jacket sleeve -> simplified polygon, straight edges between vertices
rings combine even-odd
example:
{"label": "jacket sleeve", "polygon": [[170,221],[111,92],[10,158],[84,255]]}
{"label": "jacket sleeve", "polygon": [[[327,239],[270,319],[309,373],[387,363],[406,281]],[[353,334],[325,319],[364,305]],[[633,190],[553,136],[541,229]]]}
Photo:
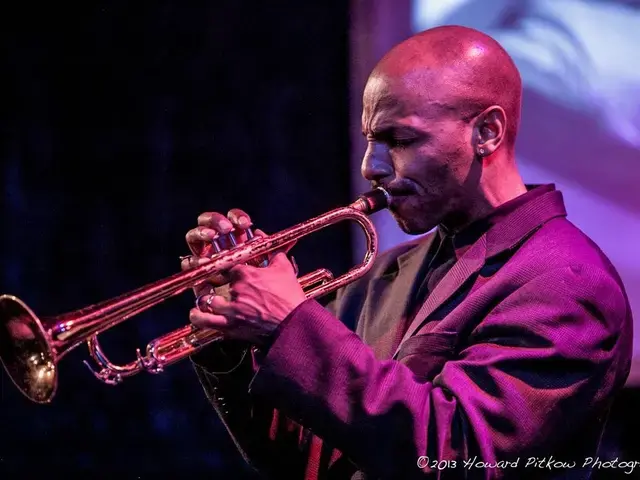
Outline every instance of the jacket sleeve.
{"label": "jacket sleeve", "polygon": [[[282,472],[282,465],[286,463],[286,471],[294,478],[301,478],[306,465],[308,443],[310,439],[310,433],[277,410],[268,402],[252,400],[247,388],[258,369],[261,355],[246,343],[232,340],[224,340],[212,344],[191,357],[195,371],[208,399],[246,463],[255,470],[270,477],[279,478]],[[326,302],[326,311],[334,312],[338,301],[335,298]]]}
{"label": "jacket sleeve", "polygon": [[[454,461],[459,470],[467,459],[490,463],[552,452],[592,416],[602,412],[613,393],[622,386],[629,372],[631,353],[631,319],[625,294],[619,285],[605,272],[569,266],[540,275],[505,298],[480,322],[457,357],[447,363],[433,381],[423,381],[404,364],[394,360],[378,360],[367,345],[312,299],[300,305],[269,351],[250,386],[251,394],[278,407],[282,411],[340,450],[362,470],[377,478],[414,478],[420,475],[449,478],[453,471],[433,471],[430,464],[417,466],[419,457]],[[473,472],[472,478],[498,476],[499,468]]]}

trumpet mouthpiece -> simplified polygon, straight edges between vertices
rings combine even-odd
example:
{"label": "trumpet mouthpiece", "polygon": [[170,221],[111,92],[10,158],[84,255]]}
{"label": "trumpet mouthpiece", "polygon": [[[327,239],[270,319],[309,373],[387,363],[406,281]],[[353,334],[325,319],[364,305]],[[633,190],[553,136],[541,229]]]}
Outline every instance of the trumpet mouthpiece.
{"label": "trumpet mouthpiece", "polygon": [[379,187],[362,194],[352,206],[366,214],[372,214],[389,207],[391,200],[390,194],[382,187]]}

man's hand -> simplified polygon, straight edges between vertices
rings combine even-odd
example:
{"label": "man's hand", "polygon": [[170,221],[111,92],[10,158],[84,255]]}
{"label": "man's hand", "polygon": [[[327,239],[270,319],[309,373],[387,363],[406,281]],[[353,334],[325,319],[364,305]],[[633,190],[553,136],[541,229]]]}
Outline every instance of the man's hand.
{"label": "man's hand", "polygon": [[[230,338],[245,340],[259,346],[296,307],[307,298],[297,279],[297,271],[284,253],[294,246],[289,244],[279,252],[273,252],[269,257],[269,265],[261,268],[251,265],[238,265],[226,272],[218,272],[194,290],[198,300],[198,307],[191,310],[190,319],[193,324],[202,328],[213,328],[221,331]],[[193,256],[183,259],[181,264],[182,270],[191,269],[210,261],[209,257],[219,249],[227,249],[233,247],[232,236],[234,242],[239,245],[248,240],[247,230],[252,226],[251,218],[243,210],[233,209],[226,216],[216,212],[205,212],[198,217],[198,226],[187,233],[186,239]],[[266,236],[264,232],[256,229],[255,236]],[[260,262],[251,262],[255,265]]]}
{"label": "man's hand", "polygon": [[230,281],[228,299],[220,295],[204,295],[199,302],[199,308],[195,308],[190,311],[190,321],[195,325],[202,328],[212,328],[224,332],[228,337],[248,341],[257,346],[263,344],[283,320],[300,304],[306,300],[306,296],[297,279],[295,269],[284,253],[280,252],[273,257],[267,267],[261,268],[248,265],[239,265],[232,268],[229,273]]}

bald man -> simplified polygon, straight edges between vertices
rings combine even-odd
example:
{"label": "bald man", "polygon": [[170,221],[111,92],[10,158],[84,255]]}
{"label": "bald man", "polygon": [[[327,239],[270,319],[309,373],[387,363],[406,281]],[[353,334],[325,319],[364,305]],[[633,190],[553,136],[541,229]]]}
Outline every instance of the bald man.
{"label": "bald man", "polygon": [[[400,227],[409,234],[432,232],[382,254],[367,276],[342,289],[325,305],[306,297],[284,252],[273,255],[267,267],[237,266],[223,279],[211,280],[214,287],[228,281],[226,294],[219,289],[198,291],[200,305],[189,314],[194,325],[223,330],[227,339],[193,356],[195,368],[209,398],[246,460],[268,478],[344,479],[359,478],[587,478],[599,466],[595,458],[611,402],[628,377],[632,350],[632,319],[624,287],[604,253],[568,220],[561,194],[553,185],[525,186],[518,172],[513,156],[520,112],[521,80],[508,54],[493,39],[468,28],[450,26],[431,29],[402,42],[386,55],[371,74],[364,93],[362,128],[368,141],[361,172],[374,186],[384,186],[392,196],[390,209]],[[186,237],[194,256],[182,263],[185,269],[206,262],[211,240],[225,240],[232,231],[242,242],[251,220],[246,213],[235,209],[227,214],[206,212]],[[355,333],[344,326],[355,322]]]}

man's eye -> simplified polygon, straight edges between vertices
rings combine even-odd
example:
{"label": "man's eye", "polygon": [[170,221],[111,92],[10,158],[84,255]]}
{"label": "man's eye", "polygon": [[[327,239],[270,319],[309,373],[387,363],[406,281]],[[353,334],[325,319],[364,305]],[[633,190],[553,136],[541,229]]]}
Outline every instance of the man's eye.
{"label": "man's eye", "polygon": [[393,138],[392,140],[391,138],[391,143],[392,147],[400,147],[398,148],[406,147],[410,146],[414,141],[414,139],[412,138]]}

